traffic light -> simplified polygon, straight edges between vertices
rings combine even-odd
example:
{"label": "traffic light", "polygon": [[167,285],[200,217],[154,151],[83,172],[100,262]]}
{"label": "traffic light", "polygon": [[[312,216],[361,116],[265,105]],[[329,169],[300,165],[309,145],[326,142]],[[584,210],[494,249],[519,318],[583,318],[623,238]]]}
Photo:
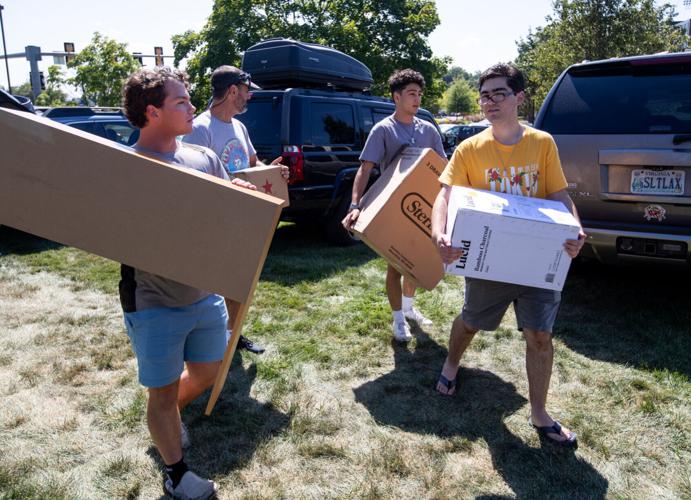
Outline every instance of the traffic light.
{"label": "traffic light", "polygon": [[164,64],[163,51],[162,47],[154,47],[155,62],[155,66],[163,66]]}
{"label": "traffic light", "polygon": [[65,59],[66,63],[68,63],[72,60],[73,60],[75,56],[74,57],[75,48],[74,43],[70,42],[64,42],[64,50],[67,54],[66,53]]}
{"label": "traffic light", "polygon": [[44,74],[41,70],[39,73],[40,86],[41,90],[45,90],[46,88]]}
{"label": "traffic light", "polygon": [[141,67],[142,64],[143,66],[143,60],[142,53],[140,52],[134,52],[132,55],[135,60],[137,60]]}

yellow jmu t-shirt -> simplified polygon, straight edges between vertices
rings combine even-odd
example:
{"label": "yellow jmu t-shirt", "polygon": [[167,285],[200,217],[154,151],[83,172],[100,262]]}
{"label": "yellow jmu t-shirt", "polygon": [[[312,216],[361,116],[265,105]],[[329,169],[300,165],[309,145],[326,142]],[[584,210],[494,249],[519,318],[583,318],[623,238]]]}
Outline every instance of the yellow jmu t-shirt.
{"label": "yellow jmu t-shirt", "polygon": [[522,138],[517,144],[509,146],[500,143],[494,139],[491,127],[461,143],[456,149],[451,159],[439,178],[440,182],[447,185],[456,185],[531,197],[544,198],[548,195],[566,188],[567,184],[560,162],[556,145],[553,139],[548,133],[526,126]]}

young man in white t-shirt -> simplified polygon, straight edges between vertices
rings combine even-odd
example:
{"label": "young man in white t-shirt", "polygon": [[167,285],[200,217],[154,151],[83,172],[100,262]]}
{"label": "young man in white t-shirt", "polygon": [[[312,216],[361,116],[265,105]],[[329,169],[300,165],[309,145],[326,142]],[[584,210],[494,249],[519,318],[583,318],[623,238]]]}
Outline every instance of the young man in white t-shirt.
{"label": "young man in white t-shirt", "polygon": [[[216,153],[230,176],[235,172],[263,164],[258,159],[245,125],[234,117],[247,111],[247,104],[252,96],[251,89],[259,88],[252,83],[250,75],[233,66],[225,65],[215,69],[211,76],[212,100],[208,109],[194,119],[192,131],[183,137],[183,142],[205,146]],[[237,347],[257,354],[265,352],[262,346],[241,335]],[[228,301],[228,308],[232,320],[240,306],[235,301]],[[283,177],[287,181],[289,174],[288,166],[282,166]],[[280,164],[282,158],[278,157],[271,164]]]}

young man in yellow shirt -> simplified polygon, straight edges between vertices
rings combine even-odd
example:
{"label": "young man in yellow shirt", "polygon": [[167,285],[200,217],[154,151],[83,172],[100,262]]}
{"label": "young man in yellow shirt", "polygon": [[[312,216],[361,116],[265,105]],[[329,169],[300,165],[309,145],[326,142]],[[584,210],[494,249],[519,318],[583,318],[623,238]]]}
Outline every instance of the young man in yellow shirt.
{"label": "young man in yellow shirt", "polygon": [[[523,125],[518,121],[518,108],[525,100],[523,75],[513,65],[497,64],[484,72],[480,78],[480,105],[492,127],[460,144],[440,177],[441,189],[434,205],[432,217],[432,237],[444,261],[449,263],[460,257],[460,249],[452,247],[446,226],[448,204],[452,186],[456,185],[526,196],[530,196],[560,201],[578,218],[575,207],[566,190],[567,185],[554,141],[549,134]],[[465,300],[461,314],[454,320],[450,334],[449,349],[436,390],[445,395],[455,394],[456,380],[461,356],[478,330],[496,330],[510,304],[514,303],[518,326],[526,340],[526,362],[531,410],[530,422],[542,436],[562,446],[576,446],[576,435],[552,419],[545,408],[553,361],[552,329],[561,299],[560,292],[466,277]],[[571,258],[576,257],[584,243],[585,235],[581,229],[578,240],[567,240],[563,246]]]}

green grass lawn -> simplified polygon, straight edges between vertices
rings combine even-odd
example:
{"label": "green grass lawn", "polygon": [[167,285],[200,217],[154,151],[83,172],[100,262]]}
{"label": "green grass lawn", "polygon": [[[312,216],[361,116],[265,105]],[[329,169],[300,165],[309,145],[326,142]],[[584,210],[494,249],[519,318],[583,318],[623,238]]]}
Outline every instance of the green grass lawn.
{"label": "green grass lawn", "polygon": [[[186,460],[195,471],[221,484],[221,498],[691,498],[690,458],[691,454],[691,282],[689,274],[635,269],[616,270],[580,261],[571,271],[555,331],[555,362],[548,407],[556,417],[579,434],[580,447],[575,453],[543,445],[528,425],[527,387],[524,363],[524,343],[511,311],[496,332],[481,332],[472,343],[462,365],[457,396],[445,399],[432,390],[446,353],[449,325],[462,304],[463,281],[448,276],[434,292],[419,292],[417,306],[436,323],[432,328],[412,330],[416,338],[408,346],[392,343],[390,313],[384,290],[385,263],[366,247],[336,248],[325,245],[317,235],[294,225],[281,225],[276,233],[243,333],[267,346],[265,355],[237,354],[226,385],[211,417],[203,417],[206,395],[183,412],[194,444]],[[161,463],[150,442],[145,421],[146,393],[137,383],[136,366],[121,319],[117,293],[119,266],[113,262],[3,228],[0,238],[0,498],[153,498],[162,495]]]}

